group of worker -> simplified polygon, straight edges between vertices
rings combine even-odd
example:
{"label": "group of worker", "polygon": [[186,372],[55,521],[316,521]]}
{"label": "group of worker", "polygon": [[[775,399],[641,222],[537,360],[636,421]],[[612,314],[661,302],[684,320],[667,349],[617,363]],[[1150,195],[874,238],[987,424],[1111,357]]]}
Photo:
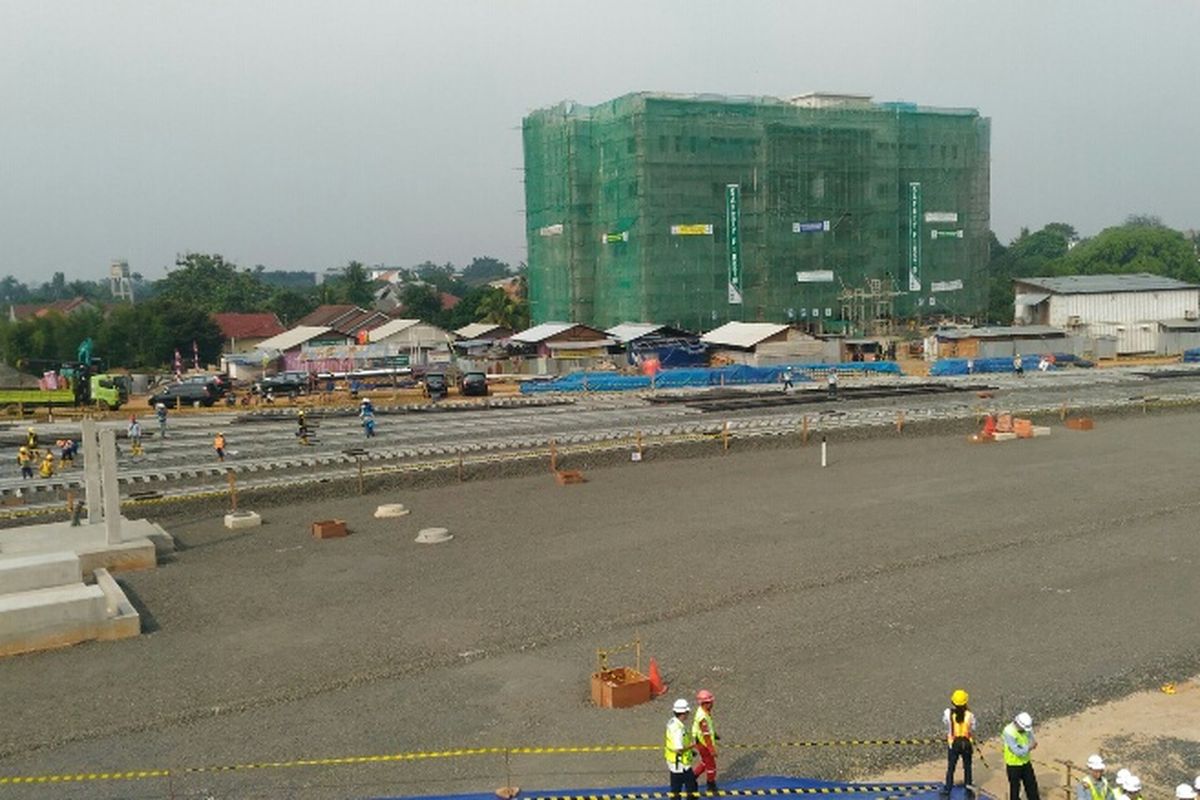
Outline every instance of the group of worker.
{"label": "group of worker", "polygon": [[[32,479],[36,470],[39,477],[50,478],[55,474],[56,466],[54,454],[51,448],[47,447],[44,453],[41,452],[39,436],[34,428],[30,427],[27,431],[26,442],[19,447],[17,461],[23,479]],[[72,464],[78,447],[77,443],[72,439],[56,440],[56,445],[60,450],[60,461],[57,469]]]}
{"label": "group of worker", "polygon": [[679,799],[684,791],[690,797],[698,793],[698,777],[703,774],[706,778],[706,788],[709,793],[717,793],[716,754],[719,737],[716,733],[712,715],[714,696],[712,692],[702,689],[696,695],[696,713],[689,726],[687,719],[692,709],[684,697],[675,701],[672,708],[673,714],[666,726],[664,750],[672,796]]}
{"label": "group of worker", "polygon": [[[951,705],[943,713],[947,745],[947,771],[941,794],[949,795],[954,783],[954,776],[958,762],[962,760],[964,784],[969,797],[975,793],[972,771],[972,757],[975,747],[976,716],[968,709],[969,695],[964,689],[955,689],[950,698]],[[1002,748],[1009,788],[1009,800],[1020,800],[1022,787],[1027,800],[1040,800],[1038,786],[1032,763],[1031,752],[1038,747],[1033,731],[1033,720],[1029,713],[1021,711],[1002,730]],[[1111,785],[1105,774],[1107,767],[1101,755],[1093,754],[1086,761],[1087,772],[1075,788],[1075,800],[1142,800],[1142,780],[1127,769],[1118,770]],[[1200,784],[1200,776],[1196,776],[1194,784],[1182,783],[1175,790],[1176,800],[1196,800]]]}

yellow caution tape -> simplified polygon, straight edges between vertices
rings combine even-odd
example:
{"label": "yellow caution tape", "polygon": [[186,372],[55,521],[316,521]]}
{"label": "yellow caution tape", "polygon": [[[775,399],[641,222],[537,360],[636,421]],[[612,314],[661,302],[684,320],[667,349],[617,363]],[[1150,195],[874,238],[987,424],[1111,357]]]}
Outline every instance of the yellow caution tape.
{"label": "yellow caution tape", "polygon": [[[175,775],[305,767],[343,766],[496,755],[556,755],[659,751],[662,745],[650,744],[606,744],[598,745],[459,748],[435,751],[421,751],[355,756],[346,756],[187,767],[176,769],[156,769],[19,776],[0,776],[0,785],[66,783],[96,781],[128,781],[169,777]],[[943,742],[940,738],[903,738],[899,739],[859,739],[736,744],[726,745],[722,749],[765,749],[783,747],[817,747],[895,745],[921,745]],[[881,786],[864,784],[859,788],[843,788],[775,790],[728,790],[728,796],[747,796],[766,793],[821,794],[860,793],[875,791],[912,791],[926,786],[916,784]],[[653,795],[630,795],[627,797],[649,797]]]}

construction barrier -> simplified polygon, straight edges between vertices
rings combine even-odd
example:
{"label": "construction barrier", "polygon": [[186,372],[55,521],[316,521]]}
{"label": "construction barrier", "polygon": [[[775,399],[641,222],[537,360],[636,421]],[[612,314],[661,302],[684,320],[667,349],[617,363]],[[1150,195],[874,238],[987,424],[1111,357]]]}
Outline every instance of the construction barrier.
{"label": "construction barrier", "polygon": [[794,383],[812,381],[812,374],[836,371],[840,374],[860,373],[883,374],[902,374],[897,362],[851,362],[830,364],[805,362],[793,364],[780,364],[762,367],[735,365],[717,368],[684,368],[664,370],[653,376],[623,374],[612,371],[577,371],[550,380],[522,382],[520,389],[523,394],[554,392],[654,390],[680,388],[707,388],[724,386],[782,384],[784,371],[791,370]]}
{"label": "construction barrier", "polygon": [[[255,762],[236,764],[130,770],[116,770],[17,776],[0,776],[0,786],[91,782],[96,781],[130,781],[167,778],[209,773],[313,767],[347,766],[486,756],[529,756],[595,754],[662,751],[660,744],[620,744],[457,748],[443,750]],[[725,744],[724,749],[761,750],[776,748],[867,746],[919,746],[944,743],[943,738],[922,738],[818,740],[804,740],[768,743]]]}

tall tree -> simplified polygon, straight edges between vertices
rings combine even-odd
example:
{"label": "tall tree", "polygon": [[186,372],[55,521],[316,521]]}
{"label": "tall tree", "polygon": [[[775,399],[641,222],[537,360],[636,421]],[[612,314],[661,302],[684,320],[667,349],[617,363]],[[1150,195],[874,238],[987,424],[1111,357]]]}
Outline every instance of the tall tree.
{"label": "tall tree", "polygon": [[510,272],[508,264],[489,256],[475,257],[471,262],[462,272],[461,279],[469,285],[475,286],[509,276]]}
{"label": "tall tree", "polygon": [[206,312],[220,312],[229,311],[243,312],[260,309],[272,291],[249,270],[239,270],[236,265],[225,261],[220,254],[188,253],[177,260],[175,269],[156,284],[157,294],[166,299],[193,304]]}
{"label": "tall tree", "polygon": [[1112,274],[1145,272],[1166,276],[1193,283],[1200,283],[1200,269],[1194,245],[1180,232],[1158,224],[1146,224],[1143,217],[1123,225],[1107,228],[1095,236],[1080,243],[1062,260],[1063,266],[1073,274]]}

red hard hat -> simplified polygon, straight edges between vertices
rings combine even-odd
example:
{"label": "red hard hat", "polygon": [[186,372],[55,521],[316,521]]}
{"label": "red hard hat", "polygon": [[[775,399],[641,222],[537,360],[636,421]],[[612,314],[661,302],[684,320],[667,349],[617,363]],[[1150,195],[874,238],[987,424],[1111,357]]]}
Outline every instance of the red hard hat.
{"label": "red hard hat", "polygon": [[714,695],[709,691],[703,689],[697,692],[696,699],[699,704],[711,703],[714,701]]}

